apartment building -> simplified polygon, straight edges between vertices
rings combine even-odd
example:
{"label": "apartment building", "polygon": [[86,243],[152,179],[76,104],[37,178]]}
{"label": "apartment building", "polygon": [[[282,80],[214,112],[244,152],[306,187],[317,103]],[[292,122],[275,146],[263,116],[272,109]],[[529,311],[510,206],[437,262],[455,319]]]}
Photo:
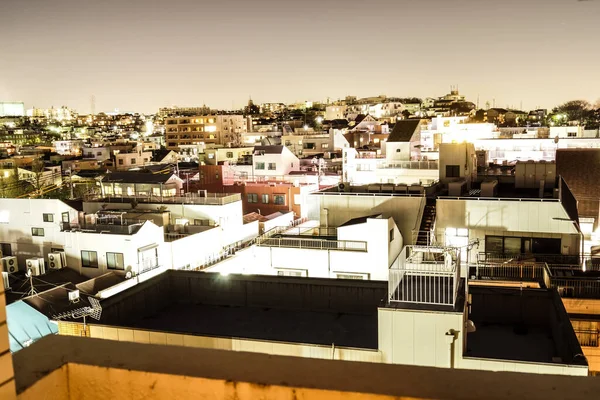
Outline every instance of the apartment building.
{"label": "apartment building", "polygon": [[206,115],[186,117],[175,117],[165,118],[165,127],[166,145],[167,149],[178,150],[180,145],[192,145],[202,143],[209,145],[216,145],[237,144],[241,143],[241,135],[247,131],[247,124],[245,118],[241,115],[218,115]]}
{"label": "apartment building", "polygon": [[120,150],[117,152],[115,152],[115,166],[117,170],[129,170],[127,169],[142,167],[150,163],[152,159],[152,151],[144,151],[141,143],[137,143],[135,147],[130,150]]}

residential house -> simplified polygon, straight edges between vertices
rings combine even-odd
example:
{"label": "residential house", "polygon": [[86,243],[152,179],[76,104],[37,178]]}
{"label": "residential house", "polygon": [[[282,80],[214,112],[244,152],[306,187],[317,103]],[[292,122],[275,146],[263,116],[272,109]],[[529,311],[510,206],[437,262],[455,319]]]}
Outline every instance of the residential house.
{"label": "residential house", "polygon": [[173,173],[169,174],[127,171],[125,172],[114,172],[105,175],[101,181],[102,195],[109,197],[150,197],[158,199],[177,196],[181,193],[183,185],[183,180]]}

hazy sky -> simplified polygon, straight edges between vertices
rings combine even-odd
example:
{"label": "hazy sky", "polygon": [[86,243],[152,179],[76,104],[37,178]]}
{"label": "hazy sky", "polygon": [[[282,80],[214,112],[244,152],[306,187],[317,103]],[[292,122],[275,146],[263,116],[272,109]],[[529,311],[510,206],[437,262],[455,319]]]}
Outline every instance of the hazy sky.
{"label": "hazy sky", "polygon": [[442,96],[455,84],[474,103],[479,95],[481,107],[495,98],[497,106],[549,107],[575,97],[594,101],[600,97],[600,0],[308,0],[300,1],[274,0],[0,0],[0,101],[24,101],[28,108],[66,105],[84,113],[89,112],[91,95],[96,95],[96,112],[118,108],[124,111],[154,112],[159,106],[207,104],[214,108],[242,107],[251,95],[255,102],[320,100],[341,98],[347,95]]}

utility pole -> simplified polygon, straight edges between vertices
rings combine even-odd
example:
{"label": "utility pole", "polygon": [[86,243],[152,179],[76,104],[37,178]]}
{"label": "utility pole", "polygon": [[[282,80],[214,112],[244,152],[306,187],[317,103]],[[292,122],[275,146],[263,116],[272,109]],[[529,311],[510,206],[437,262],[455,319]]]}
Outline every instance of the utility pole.
{"label": "utility pole", "polygon": [[72,179],[72,168],[69,168],[69,177],[70,195],[70,199],[74,199],[74,189]]}

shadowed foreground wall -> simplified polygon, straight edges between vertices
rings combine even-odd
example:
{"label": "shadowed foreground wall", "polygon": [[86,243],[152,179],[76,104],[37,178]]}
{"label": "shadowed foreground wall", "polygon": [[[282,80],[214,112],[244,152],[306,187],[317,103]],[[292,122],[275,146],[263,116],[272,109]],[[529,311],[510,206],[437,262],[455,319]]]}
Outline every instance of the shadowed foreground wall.
{"label": "shadowed foreground wall", "polygon": [[307,359],[238,352],[152,345],[60,336],[48,336],[14,355],[17,387],[20,400],[39,399],[164,399],[212,398],[225,399],[386,399],[507,399],[549,400],[569,398],[574,400],[594,398],[600,390],[600,381],[593,378],[444,369],[409,366]]}

